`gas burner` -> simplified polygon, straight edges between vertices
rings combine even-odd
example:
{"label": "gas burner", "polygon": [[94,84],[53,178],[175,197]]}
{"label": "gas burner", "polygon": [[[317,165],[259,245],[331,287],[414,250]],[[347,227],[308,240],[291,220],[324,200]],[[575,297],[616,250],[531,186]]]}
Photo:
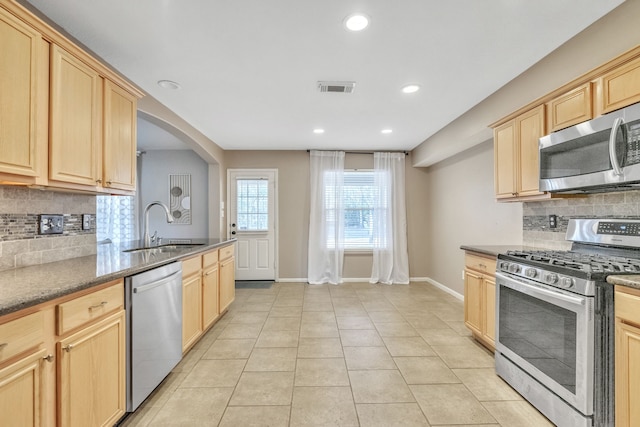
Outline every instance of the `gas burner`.
{"label": "gas burner", "polygon": [[631,273],[640,272],[640,259],[636,259],[614,256],[609,256],[601,254],[592,254],[569,251],[508,251],[506,255],[519,259],[535,263],[558,267],[563,269],[580,271],[598,273]]}

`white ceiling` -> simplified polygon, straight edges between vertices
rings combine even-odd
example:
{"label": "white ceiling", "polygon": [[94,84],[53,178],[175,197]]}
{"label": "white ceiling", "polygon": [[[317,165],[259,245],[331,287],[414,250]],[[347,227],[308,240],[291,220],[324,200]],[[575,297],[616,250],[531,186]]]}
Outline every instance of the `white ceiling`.
{"label": "white ceiling", "polygon": [[[85,0],[28,0],[34,6],[143,89],[224,149],[296,149],[411,150],[549,53],[625,0],[322,0],[134,0],[89,1]],[[315,88],[318,80],[344,80],[357,82],[354,94],[321,93]],[[342,27],[345,16],[362,11],[371,17],[371,26],[359,33],[350,33]],[[160,89],[156,81],[164,79],[180,82],[181,90]],[[403,94],[399,88],[408,83],[419,83],[423,89],[415,94]],[[318,126],[327,130],[320,136],[311,132]],[[382,135],[382,128],[392,128],[394,133]]]}

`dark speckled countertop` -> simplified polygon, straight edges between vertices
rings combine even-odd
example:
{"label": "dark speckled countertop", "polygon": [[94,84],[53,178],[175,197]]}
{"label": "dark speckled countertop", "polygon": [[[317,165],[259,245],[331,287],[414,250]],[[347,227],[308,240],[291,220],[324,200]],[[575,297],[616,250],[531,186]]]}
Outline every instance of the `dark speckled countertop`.
{"label": "dark speckled countertop", "polygon": [[473,252],[479,253],[490,256],[497,257],[498,254],[506,252],[510,250],[517,250],[521,251],[526,250],[544,250],[541,248],[536,248],[527,246],[519,245],[461,245],[460,249]]}
{"label": "dark speckled countertop", "polygon": [[628,275],[615,275],[607,276],[607,282],[614,285],[620,285],[636,289],[640,289],[640,275],[634,274]]}
{"label": "dark speckled countertop", "polygon": [[[233,243],[236,239],[227,240],[215,239],[187,239],[198,246],[180,247],[164,252],[122,252],[125,250],[142,246],[139,241],[120,243],[98,244],[96,255],[74,258],[57,262],[9,270],[0,272],[0,316],[38,304],[113,280],[136,274],[193,255]],[[171,242],[165,240],[164,245]]]}

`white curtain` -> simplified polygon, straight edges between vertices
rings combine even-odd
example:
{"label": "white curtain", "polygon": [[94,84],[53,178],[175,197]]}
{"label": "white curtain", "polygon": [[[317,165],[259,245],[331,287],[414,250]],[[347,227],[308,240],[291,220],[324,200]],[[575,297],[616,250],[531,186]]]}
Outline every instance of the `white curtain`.
{"label": "white curtain", "polygon": [[383,153],[375,152],[374,157],[374,177],[376,186],[378,190],[373,212],[373,261],[371,283],[398,284],[409,284],[409,278],[405,194],[405,153]]}
{"label": "white curtain", "polygon": [[313,284],[321,284],[326,283],[337,284],[342,282],[342,275],[344,252],[344,220],[343,197],[344,167],[345,152],[319,151],[310,151],[310,215],[308,261],[308,283]]}

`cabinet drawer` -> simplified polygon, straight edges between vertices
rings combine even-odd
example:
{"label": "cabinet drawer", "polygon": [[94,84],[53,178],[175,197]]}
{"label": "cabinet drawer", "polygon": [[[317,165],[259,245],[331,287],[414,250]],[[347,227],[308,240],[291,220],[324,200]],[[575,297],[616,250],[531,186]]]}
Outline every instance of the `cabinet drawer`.
{"label": "cabinet drawer", "polygon": [[219,251],[217,249],[206,253],[202,255],[202,265],[203,269],[206,268],[210,267],[214,265],[218,262]]}
{"label": "cabinet drawer", "polygon": [[56,308],[57,320],[57,331],[58,335],[62,335],[82,325],[113,311],[124,307],[124,290],[123,281],[121,280],[112,286],[72,300],[64,303],[58,304]]}
{"label": "cabinet drawer", "polygon": [[219,260],[221,261],[226,259],[234,255],[234,248],[235,246],[233,244],[219,249]]}
{"label": "cabinet drawer", "polygon": [[635,324],[635,325],[640,326],[640,292],[632,289],[624,289],[624,291],[619,291],[620,287],[618,286],[615,293],[615,315],[626,322]]}
{"label": "cabinet drawer", "polygon": [[31,348],[36,347],[44,342],[44,316],[42,312],[37,312],[30,315],[11,321],[0,326],[0,363]]}
{"label": "cabinet drawer", "polygon": [[495,275],[496,265],[496,259],[484,257],[478,255],[466,253],[465,258],[465,266],[470,269],[491,275]]}
{"label": "cabinet drawer", "polygon": [[182,276],[187,277],[194,274],[199,273],[201,269],[201,264],[202,260],[200,255],[194,257],[182,260]]}

